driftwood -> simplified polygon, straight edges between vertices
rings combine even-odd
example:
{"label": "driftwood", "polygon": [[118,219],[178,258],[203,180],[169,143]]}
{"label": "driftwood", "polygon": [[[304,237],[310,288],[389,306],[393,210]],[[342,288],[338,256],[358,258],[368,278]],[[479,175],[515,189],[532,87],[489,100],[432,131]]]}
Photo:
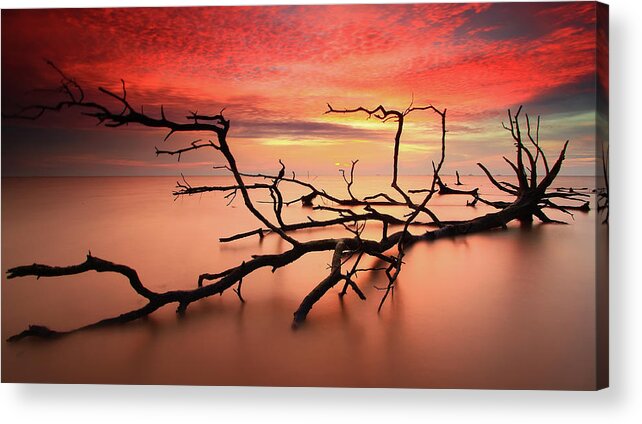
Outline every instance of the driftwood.
{"label": "driftwood", "polygon": [[455,185],[463,185],[460,180],[460,175],[458,171],[456,171],[456,181]]}
{"label": "driftwood", "polygon": [[[536,218],[544,223],[562,223],[548,217],[544,211],[549,208],[569,214],[575,206],[558,205],[554,200],[581,203],[582,210],[589,207],[583,193],[548,190],[562,167],[568,140],[551,166],[539,144],[539,117],[536,136],[531,136],[530,120],[526,114],[527,140],[523,140],[520,119],[521,106],[515,114],[508,110],[509,126],[504,126],[511,134],[516,148],[515,161],[504,158],[515,173],[516,182],[498,182],[484,165],[478,164],[494,186],[515,199],[511,202],[490,201],[481,197],[478,189],[466,191],[448,188],[441,180],[440,175],[446,156],[446,111],[432,105],[417,107],[412,104],[403,111],[388,109],[381,105],[371,108],[336,109],[328,104],[326,114],[360,114],[385,122],[396,122],[390,187],[394,190],[393,196],[382,191],[359,199],[352,191],[358,160],[354,160],[349,171],[341,170],[348,197],[335,196],[287,172],[285,164],[279,160],[280,169],[274,174],[248,173],[240,170],[227,138],[231,125],[222,112],[205,116],[192,111],[180,122],[168,119],[162,106],[157,117],[135,110],[127,99],[126,85],[122,80],[122,94],[99,87],[100,92],[119,105],[116,110],[101,103],[88,100],[82,87],[50,62],[48,63],[61,77],[60,91],[66,97],[58,103],[29,106],[4,117],[19,119],[37,119],[46,113],[75,108],[109,128],[132,124],[168,130],[165,141],[178,132],[209,132],[213,138],[206,141],[199,139],[180,149],[156,149],[156,155],[175,155],[179,161],[184,153],[201,149],[212,149],[226,161],[224,168],[234,177],[234,185],[193,187],[183,176],[173,194],[180,196],[216,191],[225,192],[230,204],[239,194],[245,206],[259,222],[259,228],[221,238],[220,242],[229,242],[251,236],[264,237],[274,233],[290,245],[283,253],[251,256],[237,266],[214,273],[204,273],[198,276],[195,289],[154,292],[146,287],[132,268],[95,257],[89,253],[83,263],[61,267],[37,264],[13,267],[7,271],[7,278],[68,276],[91,271],[116,273],[126,277],[133,290],[147,301],[143,307],[78,328],[67,330],[53,330],[36,324],[8,339],[14,342],[28,336],[51,338],[87,329],[126,323],[148,315],[167,304],[175,304],[177,313],[184,314],[192,302],[232,289],[242,303],[241,286],[244,279],[260,268],[279,269],[310,253],[331,252],[329,273],[305,297],[294,314],[293,327],[303,323],[317,301],[339,283],[343,284],[340,297],[352,290],[361,300],[366,298],[355,279],[359,272],[384,272],[388,281],[379,304],[379,310],[393,291],[402,268],[405,252],[417,242],[430,243],[445,237],[457,237],[504,227],[514,220],[529,224]],[[405,190],[399,183],[398,161],[404,123],[411,113],[431,112],[441,123],[441,153],[438,161],[432,163],[430,187],[419,190]],[[473,198],[467,203],[473,207],[479,202],[494,207],[497,211],[463,221],[441,221],[428,206],[433,195],[464,194]],[[286,222],[283,208],[299,202],[302,206],[336,213],[334,219]],[[340,238],[325,238],[304,242],[297,240],[293,234],[298,230],[343,225],[347,236]],[[272,207],[271,218],[259,211],[249,194],[252,189],[269,193]],[[295,199],[285,199],[280,189],[286,183],[307,189],[307,194]],[[377,222],[381,227],[381,238],[376,240],[361,237],[366,222]],[[409,212],[401,219],[382,211],[386,207],[404,208]],[[386,266],[380,267],[359,267],[367,256]],[[424,228],[416,235],[410,228]],[[354,205],[362,208],[362,212],[353,210]],[[392,226],[402,228],[393,233]],[[421,193],[420,199],[411,195]],[[321,199],[325,204],[314,204]],[[545,169],[538,173],[541,164]]]}
{"label": "driftwood", "polygon": [[608,224],[609,216],[609,187],[608,164],[608,152],[605,152],[603,147],[601,157],[602,161],[603,183],[603,187],[599,187],[595,190],[597,194],[597,208],[599,212],[603,214],[604,218],[603,219],[602,224]]}

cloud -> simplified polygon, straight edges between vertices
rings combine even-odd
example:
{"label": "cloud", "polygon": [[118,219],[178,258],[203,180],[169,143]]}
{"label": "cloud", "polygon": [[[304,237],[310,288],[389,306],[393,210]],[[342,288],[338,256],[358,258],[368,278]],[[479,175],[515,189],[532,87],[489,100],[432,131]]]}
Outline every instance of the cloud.
{"label": "cloud", "polygon": [[[229,138],[254,145],[256,157],[281,156],[283,147],[353,149],[356,141],[370,140],[378,147],[367,153],[375,168],[387,173],[388,147],[394,128],[366,122],[365,117],[323,117],[326,102],[347,107],[380,104],[404,110],[413,96],[416,104],[431,104],[448,110],[449,138],[467,144],[452,147],[455,154],[464,154],[460,146],[478,152],[495,147],[496,128],[508,107],[523,103],[534,114],[578,113],[593,109],[595,61],[595,3],[420,4],[179,8],[7,10],[2,12],[2,110],[34,98],[24,93],[31,88],[53,86],[58,79],[40,60],[47,56],[86,86],[92,99],[100,98],[94,87],[104,86],[118,91],[120,77],[127,81],[129,101],[156,115],[161,104],[173,119],[182,119],[188,109],[217,114],[223,107],[233,126]],[[412,115],[405,130],[409,140],[436,130],[424,115]],[[62,128],[86,128],[92,123],[69,114],[32,125]],[[249,165],[261,162],[247,153]],[[87,139],[88,132],[70,137]],[[108,149],[102,143],[91,148]]]}
{"label": "cloud", "polygon": [[268,139],[285,138],[303,140],[318,139],[321,137],[327,140],[346,139],[359,139],[390,137],[390,131],[359,128],[350,125],[315,121],[298,121],[300,120],[274,121],[258,120],[252,121],[240,120],[235,121],[232,134],[230,136],[234,138],[251,138],[255,139],[262,138]]}

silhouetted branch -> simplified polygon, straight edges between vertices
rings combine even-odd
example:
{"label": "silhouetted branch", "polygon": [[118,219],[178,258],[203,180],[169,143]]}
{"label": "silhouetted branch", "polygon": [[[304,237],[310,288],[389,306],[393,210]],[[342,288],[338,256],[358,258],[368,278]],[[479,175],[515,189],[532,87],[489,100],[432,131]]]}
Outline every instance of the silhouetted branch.
{"label": "silhouetted branch", "polygon": [[456,171],[456,183],[454,184],[459,185],[463,185],[460,180],[460,176],[458,171]]}
{"label": "silhouetted branch", "polygon": [[[359,199],[352,191],[357,160],[353,161],[349,175],[340,170],[350,198],[334,196],[295,175],[287,176],[285,164],[279,160],[280,169],[276,175],[240,171],[227,140],[230,124],[223,114],[205,115],[194,111],[185,116],[186,122],[176,122],[168,119],[162,106],[159,119],[135,110],[128,100],[125,82],[121,80],[121,95],[101,87],[99,91],[120,106],[118,112],[102,104],[88,101],[81,86],[49,62],[62,79],[59,91],[66,99],[52,105],[37,105],[25,107],[7,118],[37,119],[45,113],[75,108],[110,128],[131,124],[168,130],[165,140],[177,132],[210,132],[216,141],[198,139],[182,149],[156,149],[156,155],[176,155],[180,161],[182,154],[208,147],[225,159],[225,165],[214,167],[229,170],[235,181],[230,185],[193,187],[184,177],[177,183],[176,196],[210,192],[224,192],[230,203],[239,192],[246,208],[259,222],[259,228],[222,238],[220,242],[229,242],[256,235],[262,238],[273,232],[291,245],[281,253],[252,256],[237,266],[218,272],[199,275],[194,289],[156,292],[146,288],[132,268],[87,255],[86,261],[77,265],[59,267],[36,264],[8,269],[8,278],[29,276],[42,277],[69,276],[91,271],[120,273],[127,278],[133,290],[148,301],[143,307],[75,329],[59,331],[35,324],[8,340],[15,341],[28,336],[51,338],[86,329],[124,323],[149,315],[162,306],[172,303],[177,304],[176,312],[183,315],[192,302],[232,289],[241,302],[246,302],[241,293],[243,281],[258,269],[267,268],[274,272],[310,253],[332,252],[329,274],[310,291],[294,314],[293,326],[301,325],[318,300],[340,282],[344,282],[340,297],[350,288],[362,299],[366,297],[354,280],[359,272],[384,271],[388,281],[379,304],[379,311],[394,292],[408,250],[417,242],[430,243],[445,237],[456,237],[505,227],[512,221],[531,222],[534,216],[544,223],[559,222],[548,217],[542,209],[549,208],[571,215],[570,210],[585,210],[588,206],[583,193],[567,191],[547,192],[560,170],[568,143],[564,144],[557,159],[550,168],[544,152],[539,145],[539,117],[534,137],[527,117],[528,138],[536,150],[534,156],[522,140],[519,118],[522,107],[513,115],[508,111],[510,126],[503,125],[511,134],[517,148],[515,162],[505,158],[515,173],[518,184],[497,181],[483,164],[478,164],[495,188],[516,198],[511,202],[493,202],[481,197],[478,190],[457,190],[446,186],[439,177],[446,158],[446,110],[440,110],[431,105],[416,108],[413,100],[405,110],[400,111],[380,106],[373,108],[334,109],[329,103],[326,114],[365,113],[369,118],[396,123],[393,147],[391,187],[399,200],[384,192],[372,194]],[[399,155],[404,121],[412,112],[429,111],[438,116],[441,127],[440,157],[432,165],[432,179],[429,187],[406,191],[399,184]],[[496,211],[469,220],[455,221],[441,221],[427,206],[435,193],[444,194],[464,194],[474,197],[468,204],[473,206],[478,202],[494,207]],[[285,222],[284,207],[300,201],[305,206],[312,206],[316,198],[334,205],[317,205],[312,208],[338,214],[335,218],[316,220],[311,217],[302,222]],[[302,229],[325,228],[334,225],[342,225],[349,236],[342,238],[328,238],[302,242],[291,237],[288,233]],[[270,195],[274,222],[258,210],[249,196],[250,190],[263,190]],[[379,241],[362,237],[367,221],[381,223],[383,235]],[[307,193],[293,200],[285,200],[281,188],[286,183],[306,189]],[[374,206],[407,208],[404,220],[378,210]],[[359,267],[365,257],[370,257],[387,265],[383,267]],[[577,207],[553,203],[554,198],[583,203]],[[413,234],[410,228],[429,225],[438,227]],[[417,220],[420,214],[427,214],[432,221],[425,223]],[[409,194],[425,193],[421,201],[413,200]],[[540,161],[545,165],[545,173],[540,175],[537,168]],[[402,226],[401,231],[390,232],[391,226]],[[364,211],[351,210],[355,206],[363,206]],[[257,181],[247,184],[246,179]],[[352,266],[346,264],[354,258]]]}
{"label": "silhouetted branch", "polygon": [[351,190],[354,180],[354,171],[356,164],[360,161],[356,160],[353,160],[352,163],[350,171],[350,178],[349,180],[347,179],[345,174],[345,170],[341,169],[339,170],[347,186],[347,191],[349,195],[352,200],[357,201],[356,197],[354,195]]}
{"label": "silhouetted branch", "polygon": [[604,146],[602,146],[602,153],[601,158],[604,183],[604,187],[600,187],[596,190],[598,203],[597,210],[604,213],[604,218],[601,224],[608,224],[609,216],[609,187],[608,164],[608,151],[604,151]]}

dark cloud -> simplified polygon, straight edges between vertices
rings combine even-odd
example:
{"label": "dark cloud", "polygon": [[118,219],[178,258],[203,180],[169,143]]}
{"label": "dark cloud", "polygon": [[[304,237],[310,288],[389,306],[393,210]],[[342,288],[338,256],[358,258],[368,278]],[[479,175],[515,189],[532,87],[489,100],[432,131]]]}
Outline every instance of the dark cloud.
{"label": "dark cloud", "polygon": [[592,111],[596,109],[596,81],[594,75],[586,75],[578,81],[551,88],[525,102],[529,109],[543,115],[547,115],[572,112]]}
{"label": "dark cloud", "polygon": [[278,137],[296,138],[305,139],[315,139],[324,138],[331,139],[340,138],[345,140],[350,138],[361,139],[377,138],[381,136],[390,136],[391,132],[384,130],[361,129],[346,125],[331,123],[304,121],[258,121],[236,120],[234,124],[230,137],[238,138],[267,139]]}
{"label": "dark cloud", "polygon": [[593,24],[594,14],[594,6],[588,3],[582,4],[567,2],[560,2],[553,5],[549,2],[499,2],[491,4],[489,8],[474,14],[470,14],[469,19],[456,30],[456,36],[474,36],[490,40],[535,40],[552,32],[563,24],[571,23],[589,30]]}

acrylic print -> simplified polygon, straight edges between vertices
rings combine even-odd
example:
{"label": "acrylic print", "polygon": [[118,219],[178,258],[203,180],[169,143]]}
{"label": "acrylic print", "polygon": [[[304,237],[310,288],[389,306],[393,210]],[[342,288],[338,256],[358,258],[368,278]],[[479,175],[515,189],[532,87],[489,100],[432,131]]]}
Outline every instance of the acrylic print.
{"label": "acrylic print", "polygon": [[593,390],[608,386],[608,8],[596,2],[512,3],[2,10],[2,382],[522,389]]}

